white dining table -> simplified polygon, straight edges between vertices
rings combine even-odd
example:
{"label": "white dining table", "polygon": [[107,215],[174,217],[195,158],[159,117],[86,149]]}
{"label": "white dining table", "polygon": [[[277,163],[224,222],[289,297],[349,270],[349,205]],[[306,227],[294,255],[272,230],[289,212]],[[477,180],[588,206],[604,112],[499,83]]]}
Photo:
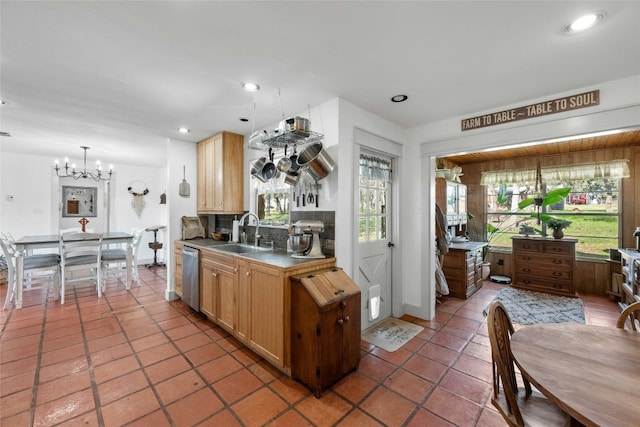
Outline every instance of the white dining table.
{"label": "white dining table", "polygon": [[[59,247],[60,235],[32,235],[22,237],[14,242],[16,250],[16,289],[15,306],[18,310],[22,308],[23,300],[24,262],[24,256],[26,252],[36,249],[49,248],[55,248]],[[132,244],[134,235],[124,232],[109,232],[102,234],[103,238],[103,244],[120,243],[126,243],[127,252],[126,261],[126,281],[125,285],[126,289],[130,289],[132,274],[132,259],[133,249]]]}

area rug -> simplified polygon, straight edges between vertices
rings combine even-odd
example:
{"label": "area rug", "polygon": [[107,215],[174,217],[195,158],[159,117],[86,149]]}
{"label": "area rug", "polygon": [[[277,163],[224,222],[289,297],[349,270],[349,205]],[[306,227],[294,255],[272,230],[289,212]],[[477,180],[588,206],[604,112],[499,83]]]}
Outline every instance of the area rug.
{"label": "area rug", "polygon": [[[540,323],[560,323],[564,322],[585,323],[585,319],[582,301],[578,298],[567,297],[538,292],[522,290],[509,287],[500,290],[494,299],[502,302],[505,306],[510,316],[513,323],[524,325],[528,325]],[[486,317],[488,313],[488,306],[483,313]]]}
{"label": "area rug", "polygon": [[378,346],[388,352],[393,352],[397,350],[412,338],[422,331],[424,328],[418,325],[395,318],[390,317],[362,332],[361,339],[371,344]]}

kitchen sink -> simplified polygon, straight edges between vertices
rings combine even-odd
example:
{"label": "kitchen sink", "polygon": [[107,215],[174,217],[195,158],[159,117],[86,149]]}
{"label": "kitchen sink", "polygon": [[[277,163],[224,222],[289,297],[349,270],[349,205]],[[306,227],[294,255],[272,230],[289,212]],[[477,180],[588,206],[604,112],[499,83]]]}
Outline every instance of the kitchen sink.
{"label": "kitchen sink", "polygon": [[259,247],[251,245],[245,244],[228,244],[226,245],[221,245],[215,246],[215,250],[216,249],[228,252],[237,253],[250,253],[267,251],[271,251],[273,249],[266,247]]}

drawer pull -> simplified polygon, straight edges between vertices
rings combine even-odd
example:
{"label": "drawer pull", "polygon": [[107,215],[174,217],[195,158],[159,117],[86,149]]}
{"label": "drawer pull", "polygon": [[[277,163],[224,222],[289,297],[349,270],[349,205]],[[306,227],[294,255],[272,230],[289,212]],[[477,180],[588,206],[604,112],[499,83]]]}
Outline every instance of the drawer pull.
{"label": "drawer pull", "polygon": [[564,275],[560,272],[555,272],[555,270],[552,274],[552,276],[557,277],[561,277]]}
{"label": "drawer pull", "polygon": [[344,321],[347,322],[351,319],[350,318],[349,316],[345,316]]}
{"label": "drawer pull", "polygon": [[556,265],[564,263],[563,262],[563,260],[555,259],[552,261],[554,265],[555,263]]}
{"label": "drawer pull", "polygon": [[522,271],[525,273],[531,273],[531,269],[529,268],[524,268]]}
{"label": "drawer pull", "polygon": [[341,325],[345,322],[344,321],[343,319],[338,319],[337,323]]}
{"label": "drawer pull", "polygon": [[523,256],[522,260],[523,259],[525,261],[531,261],[531,257],[529,256]]}

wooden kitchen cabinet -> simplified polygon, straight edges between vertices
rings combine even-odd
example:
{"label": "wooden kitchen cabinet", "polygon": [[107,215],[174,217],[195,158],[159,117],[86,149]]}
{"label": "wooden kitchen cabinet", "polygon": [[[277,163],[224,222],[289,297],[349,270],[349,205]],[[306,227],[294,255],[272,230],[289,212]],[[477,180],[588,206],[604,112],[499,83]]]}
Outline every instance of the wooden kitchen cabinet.
{"label": "wooden kitchen cabinet", "polygon": [[229,132],[222,132],[197,143],[197,214],[228,213],[244,213],[244,136]]}
{"label": "wooden kitchen cabinet", "polygon": [[578,241],[574,239],[562,239],[534,238],[515,236],[512,239],[513,277],[512,286],[523,289],[557,294],[576,297],[574,287],[575,245]]}
{"label": "wooden kitchen cabinet", "polygon": [[233,333],[236,327],[237,321],[237,296],[238,280],[236,258],[218,253],[205,252],[202,254],[201,267],[200,298],[200,310],[226,330]]}
{"label": "wooden kitchen cabinet", "polygon": [[174,291],[176,295],[182,297],[182,275],[183,271],[182,264],[182,249],[184,245],[182,241],[175,241],[174,246],[174,255],[175,260],[174,277]]}
{"label": "wooden kitchen cabinet", "polygon": [[280,269],[258,264],[248,263],[248,286],[250,297],[250,316],[248,336],[250,347],[259,354],[278,366],[284,366],[284,316],[285,302],[283,290],[284,273]]}
{"label": "wooden kitchen cabinet", "polygon": [[450,292],[449,295],[457,298],[466,299],[472,295],[482,287],[482,265],[483,259],[482,255],[483,249],[487,244],[486,242],[467,242],[465,243],[452,243],[449,248],[449,252],[444,256],[442,268],[446,278]]}
{"label": "wooden kitchen cabinet", "polygon": [[215,321],[217,314],[216,312],[217,294],[216,266],[208,262],[207,257],[203,256],[200,263],[200,280],[199,287],[200,311],[206,315],[210,319]]}
{"label": "wooden kitchen cabinet", "polygon": [[360,359],[361,307],[361,293],[356,284],[340,268],[334,268],[291,277],[291,377],[305,383],[317,397],[325,390],[345,375],[358,367]]}
{"label": "wooden kitchen cabinet", "polygon": [[336,258],[317,260],[284,268],[219,251],[200,248],[200,311],[259,355],[286,374],[290,376],[291,354],[291,276],[334,267]]}

